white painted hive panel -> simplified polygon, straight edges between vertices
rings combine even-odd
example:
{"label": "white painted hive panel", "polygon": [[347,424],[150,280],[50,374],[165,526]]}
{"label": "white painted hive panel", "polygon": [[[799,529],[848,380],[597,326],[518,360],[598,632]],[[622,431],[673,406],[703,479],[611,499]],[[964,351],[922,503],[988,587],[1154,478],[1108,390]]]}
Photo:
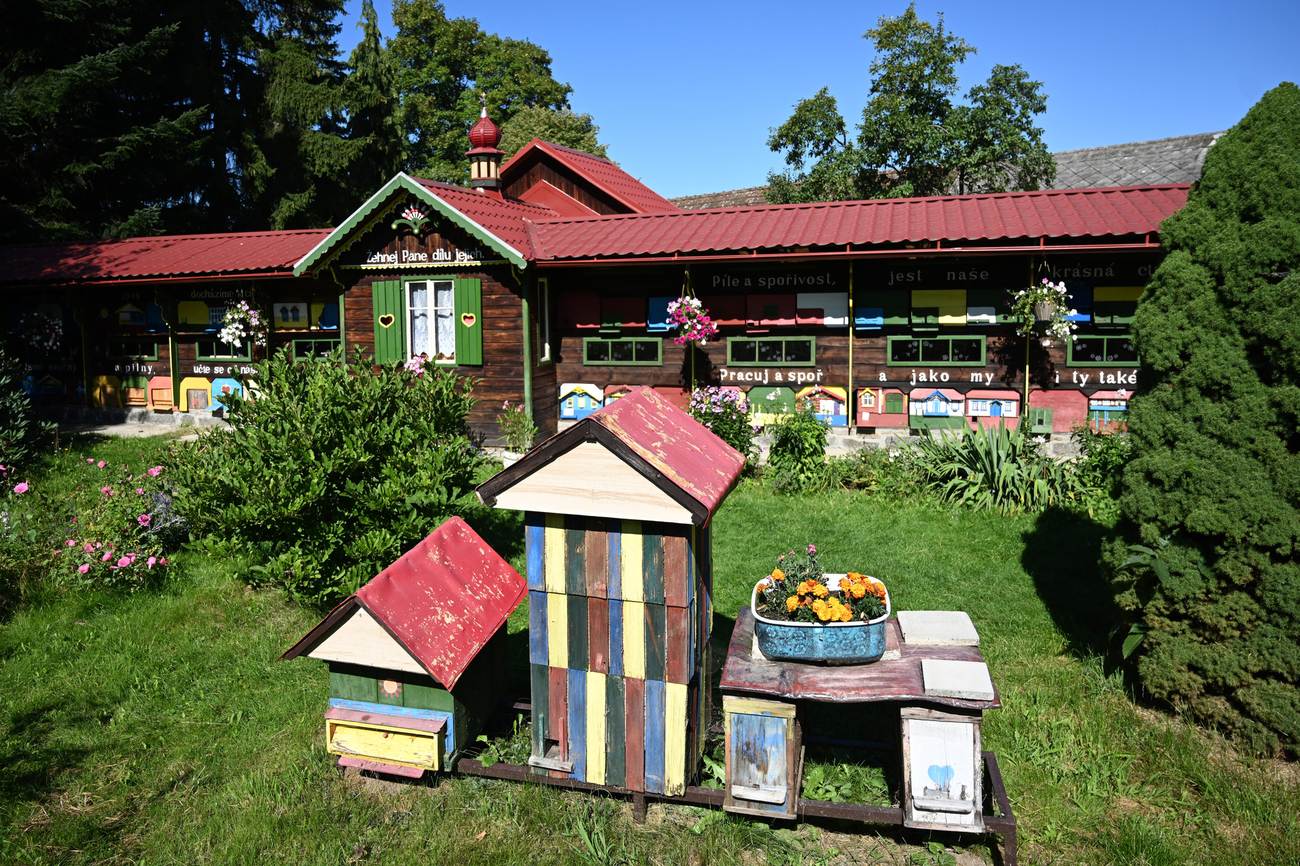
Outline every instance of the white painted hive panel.
{"label": "white painted hive panel", "polygon": [[930,696],[974,700],[992,701],[995,696],[992,681],[986,664],[982,662],[961,661],[924,658],[921,663],[925,693]]}
{"label": "white painted hive panel", "polygon": [[979,636],[968,614],[963,611],[900,611],[897,615],[903,642],[914,645],[943,646],[979,646]]}

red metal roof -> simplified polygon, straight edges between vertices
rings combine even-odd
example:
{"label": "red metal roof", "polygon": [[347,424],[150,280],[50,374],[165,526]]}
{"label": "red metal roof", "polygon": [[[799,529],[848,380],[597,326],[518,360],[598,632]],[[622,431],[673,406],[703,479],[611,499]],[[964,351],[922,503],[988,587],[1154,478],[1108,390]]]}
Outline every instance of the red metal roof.
{"label": "red metal roof", "polygon": [[527,591],[526,581],[459,517],[454,516],[357,591],[356,597],[439,683],[449,689],[508,618]]}
{"label": "red metal roof", "polygon": [[514,166],[522,163],[523,157],[534,151],[545,153],[570,170],[584,178],[614,199],[636,213],[679,213],[677,206],[629,174],[610,160],[581,151],[534,138],[520,149],[500,170],[504,180]]}
{"label": "red metal roof", "polygon": [[0,247],[0,282],[17,283],[55,282],[68,283],[228,274],[277,273],[289,274],[295,262],[329,233],[328,229],[297,230],[143,237],[104,242]]}
{"label": "red metal roof", "polygon": [[629,394],[587,417],[614,434],[634,452],[683,491],[700,503],[711,516],[721,504],[741,473],[745,460],[743,456],[688,413],[651,388],[638,386]]}
{"label": "red metal roof", "polygon": [[1185,184],[1120,188],[1053,190],[975,195],[758,206],[661,213],[538,220],[534,233],[535,254],[542,260],[717,253],[798,248],[937,242],[1124,236],[1157,232],[1161,222],[1185,204],[1189,187]]}
{"label": "red metal roof", "polygon": [[482,192],[441,182],[418,178],[413,178],[430,192],[529,259],[534,258],[530,236],[525,220],[538,220],[556,217],[556,212],[542,205],[504,199],[494,192]]}

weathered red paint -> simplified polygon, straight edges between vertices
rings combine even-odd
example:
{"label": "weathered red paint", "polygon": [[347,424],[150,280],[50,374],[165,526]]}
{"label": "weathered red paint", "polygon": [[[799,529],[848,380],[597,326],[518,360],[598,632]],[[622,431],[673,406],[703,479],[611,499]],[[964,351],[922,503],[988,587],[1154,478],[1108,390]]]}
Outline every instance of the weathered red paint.
{"label": "weathered red paint", "polygon": [[614,434],[634,452],[679,488],[700,503],[711,515],[719,506],[738,478],[744,466],[744,457],[683,410],[653,389],[642,387],[588,417]]}
{"label": "weathered red paint", "polygon": [[524,579],[460,518],[454,516],[357,591],[356,598],[440,684],[449,689],[507,619],[528,590]]}

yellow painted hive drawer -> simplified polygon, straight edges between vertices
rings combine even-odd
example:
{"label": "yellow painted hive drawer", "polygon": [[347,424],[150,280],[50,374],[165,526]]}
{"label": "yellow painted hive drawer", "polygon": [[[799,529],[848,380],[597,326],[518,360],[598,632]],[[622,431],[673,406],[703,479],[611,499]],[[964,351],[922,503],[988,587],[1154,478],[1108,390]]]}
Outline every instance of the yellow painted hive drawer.
{"label": "yellow painted hive drawer", "polygon": [[442,733],[418,730],[388,725],[371,724],[348,720],[326,719],[326,747],[331,754],[435,771],[440,770]]}

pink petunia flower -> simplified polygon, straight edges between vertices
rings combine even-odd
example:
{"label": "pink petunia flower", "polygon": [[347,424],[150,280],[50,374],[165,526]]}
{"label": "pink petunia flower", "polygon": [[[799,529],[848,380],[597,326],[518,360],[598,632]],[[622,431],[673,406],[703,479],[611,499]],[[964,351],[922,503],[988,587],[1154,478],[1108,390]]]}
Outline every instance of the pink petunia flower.
{"label": "pink petunia flower", "polygon": [[95,465],[100,469],[105,468],[107,464],[105,460],[100,459]]}
{"label": "pink petunia flower", "polygon": [[137,516],[137,523],[142,527],[148,527],[151,521],[151,514],[143,513]]}
{"label": "pink petunia flower", "polygon": [[13,492],[20,495],[26,493],[30,488],[30,487],[27,481],[16,483],[13,488]]}
{"label": "pink petunia flower", "polygon": [[90,542],[85,542],[82,546],[83,551],[87,553],[91,553],[96,549],[94,545]]}
{"label": "pink petunia flower", "polygon": [[159,564],[163,566],[167,565],[168,561],[166,557],[163,557],[159,559]]}
{"label": "pink petunia flower", "polygon": [[101,557],[101,561],[107,562],[111,560],[112,556],[111,552],[105,552]]}
{"label": "pink petunia flower", "polygon": [[146,560],[146,566],[151,570],[158,561],[157,557],[151,556]]}
{"label": "pink petunia flower", "polygon": [[815,545],[810,543],[807,547],[807,554],[810,556],[816,555],[817,549]]}
{"label": "pink petunia flower", "polygon": [[89,464],[93,465],[94,463],[94,458],[88,457],[86,459],[86,463]]}
{"label": "pink petunia flower", "polygon": [[90,569],[90,564],[84,563],[79,566],[77,570],[80,574],[84,574],[88,573]]}
{"label": "pink petunia flower", "polygon": [[156,477],[162,473],[163,469],[164,468],[160,465],[149,468],[146,473],[151,477]]}
{"label": "pink petunia flower", "polygon": [[102,495],[112,497],[113,493],[112,487],[107,485],[101,487],[100,491]]}
{"label": "pink petunia flower", "polygon": [[132,561],[130,557],[124,556],[119,558],[116,564],[120,568],[124,568],[131,565]]}
{"label": "pink petunia flower", "polygon": [[75,547],[76,543],[75,539],[66,539],[65,546],[68,547]]}
{"label": "pink petunia flower", "polygon": [[144,495],[145,491],[143,487],[137,487],[134,492],[138,495]]}

